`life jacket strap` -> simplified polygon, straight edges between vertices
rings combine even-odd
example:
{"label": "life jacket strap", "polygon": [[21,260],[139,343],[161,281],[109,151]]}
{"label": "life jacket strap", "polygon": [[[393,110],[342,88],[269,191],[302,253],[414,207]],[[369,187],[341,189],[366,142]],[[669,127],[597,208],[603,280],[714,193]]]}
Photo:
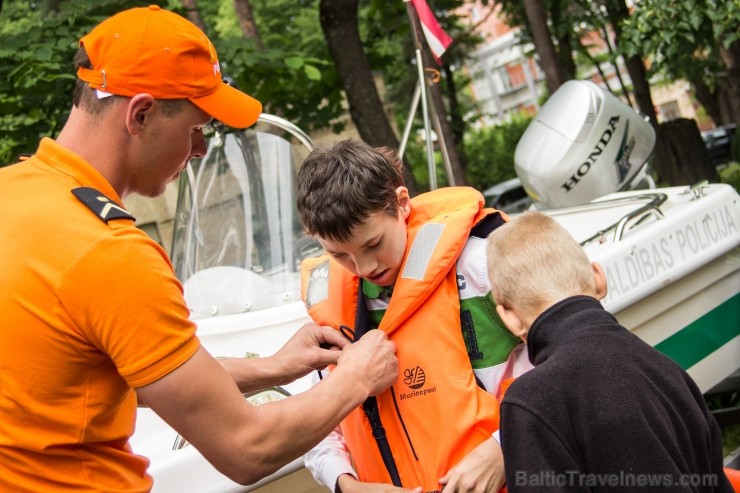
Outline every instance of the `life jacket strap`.
{"label": "life jacket strap", "polygon": [[[399,473],[389,443],[387,439],[385,430],[381,422],[376,397],[372,396],[366,399],[362,406],[364,412],[367,417],[372,429],[372,433],[378,447],[381,457],[394,486],[402,487]],[[369,318],[369,313],[362,289],[362,282],[359,282],[359,288],[354,333],[354,342],[358,340],[370,329]]]}
{"label": "life jacket strap", "polygon": [[363,409],[371,425],[373,437],[375,438],[382,460],[391,478],[393,485],[398,487],[402,487],[400,477],[389,443],[387,439],[385,430],[381,422],[376,398],[374,396],[366,399],[363,405]]}
{"label": "life jacket strap", "polygon": [[480,238],[485,238],[495,229],[506,223],[503,217],[499,211],[486,216],[472,228],[469,236]]}

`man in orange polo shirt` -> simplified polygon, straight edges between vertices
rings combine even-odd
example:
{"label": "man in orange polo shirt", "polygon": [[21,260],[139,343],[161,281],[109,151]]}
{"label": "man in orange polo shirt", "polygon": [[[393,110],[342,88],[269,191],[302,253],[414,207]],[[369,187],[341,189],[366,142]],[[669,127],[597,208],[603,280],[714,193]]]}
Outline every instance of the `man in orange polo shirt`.
{"label": "man in orange polo shirt", "polygon": [[[214,118],[239,129],[254,124],[261,111],[261,103],[223,83],[216,53],[208,38],[186,19],[154,6],[129,10],[107,19],[81,40],[76,63],[78,81],[70,117],[56,140],[43,138],[36,154],[27,160],[0,170],[0,285],[0,456],[0,491],[90,491],[147,492],[152,486],[145,458],[133,454],[127,441],[134,431],[137,398],[145,402],[225,474],[240,483],[252,483],[304,453],[326,436],[351,409],[388,387],[398,374],[394,345],[378,330],[350,347],[335,330],[307,323],[275,356],[261,360],[215,360],[199,344],[181,288],[164,251],[137,228],[120,200],[132,192],[155,197],[186,167],[190,158],[203,156],[206,148],[201,129]],[[287,382],[330,364],[338,364],[327,380],[306,393],[257,409],[245,402],[240,392]],[[343,349],[331,351],[319,348],[323,342]]]}

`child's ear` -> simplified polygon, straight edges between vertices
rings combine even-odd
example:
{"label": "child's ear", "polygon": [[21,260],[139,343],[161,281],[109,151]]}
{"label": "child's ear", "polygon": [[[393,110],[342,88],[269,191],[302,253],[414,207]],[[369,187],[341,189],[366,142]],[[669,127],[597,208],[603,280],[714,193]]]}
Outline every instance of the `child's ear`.
{"label": "child's ear", "polygon": [[399,213],[403,219],[407,219],[411,211],[411,199],[408,190],[405,186],[399,186],[395,191],[398,201]]}
{"label": "child's ear", "polygon": [[501,304],[496,304],[496,311],[504,324],[513,335],[526,340],[528,330],[525,324],[519,316],[514,310],[507,308]]}
{"label": "child's ear", "polygon": [[607,282],[606,276],[604,271],[600,264],[596,262],[592,262],[592,267],[594,278],[594,283],[596,296],[599,300],[603,299],[606,295],[608,291]]}

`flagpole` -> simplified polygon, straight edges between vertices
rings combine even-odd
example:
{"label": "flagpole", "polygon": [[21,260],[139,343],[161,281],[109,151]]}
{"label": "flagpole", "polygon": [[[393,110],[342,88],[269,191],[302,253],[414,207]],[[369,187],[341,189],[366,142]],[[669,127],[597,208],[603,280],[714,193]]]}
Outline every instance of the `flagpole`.
{"label": "flagpole", "polygon": [[429,115],[427,88],[425,80],[424,69],[420,46],[422,36],[419,27],[414,8],[409,0],[404,0],[411,23],[414,38],[418,80],[417,87],[419,90],[422,107],[422,113],[428,165],[429,181],[430,190],[437,189],[437,180],[431,128],[431,119]]}
{"label": "flagpole", "polygon": [[456,183],[450,162],[450,159],[446,143],[437,111],[433,105],[431,105],[431,113],[433,120],[432,120],[436,133],[442,137],[438,137],[438,141],[443,162],[448,179],[449,186],[455,186]]}
{"label": "flagpole", "polygon": [[[429,106],[426,85],[424,81],[424,68],[420,49],[416,49],[416,56],[419,80],[417,85],[420,89],[422,108],[422,112],[424,124],[425,140],[427,155],[429,174],[429,181],[430,189],[433,190],[437,188],[436,163],[435,163],[431,125],[431,119],[429,113]],[[437,135],[438,139],[441,136]]]}
{"label": "flagpole", "polygon": [[421,93],[419,84],[417,80],[412,98],[405,126],[399,148],[398,153],[400,158],[403,158],[410,134],[413,123],[413,120],[419,105]]}
{"label": "flagpole", "polygon": [[[421,95],[420,85],[417,80],[415,88],[399,148],[398,153],[401,158],[403,158],[409,139],[414,117],[418,108]],[[452,186],[456,185],[450,164],[450,160],[446,144],[444,139],[438,139],[447,175],[449,177],[449,184]],[[439,117],[434,109],[433,105],[430,106],[435,128],[441,128]]]}
{"label": "flagpole", "polygon": [[449,185],[456,185],[450,163],[450,158],[444,140],[441,124],[436,111],[430,115],[430,109],[432,96],[428,93],[433,90],[433,81],[427,81],[422,53],[426,53],[431,56],[431,50],[421,29],[421,22],[415,9],[410,0],[405,1],[416,48],[416,56],[419,84],[421,91],[421,97],[427,149],[427,155],[431,189],[437,188],[436,167],[433,151],[433,144],[431,134],[431,128],[433,124],[440,147],[443,163],[448,176]]}

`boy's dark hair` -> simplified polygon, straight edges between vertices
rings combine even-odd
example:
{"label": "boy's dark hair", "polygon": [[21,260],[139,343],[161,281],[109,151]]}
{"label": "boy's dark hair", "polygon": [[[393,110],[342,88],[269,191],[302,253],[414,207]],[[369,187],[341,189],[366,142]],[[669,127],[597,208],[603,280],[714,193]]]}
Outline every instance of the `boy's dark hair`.
{"label": "boy's dark hair", "polygon": [[398,211],[397,188],[405,185],[401,174],[402,162],[394,151],[386,147],[374,148],[359,140],[347,139],[330,146],[320,147],[312,151],[303,162],[297,177],[297,206],[306,234],[336,241],[350,240],[353,228],[364,223],[373,215],[382,212],[395,217]]}

